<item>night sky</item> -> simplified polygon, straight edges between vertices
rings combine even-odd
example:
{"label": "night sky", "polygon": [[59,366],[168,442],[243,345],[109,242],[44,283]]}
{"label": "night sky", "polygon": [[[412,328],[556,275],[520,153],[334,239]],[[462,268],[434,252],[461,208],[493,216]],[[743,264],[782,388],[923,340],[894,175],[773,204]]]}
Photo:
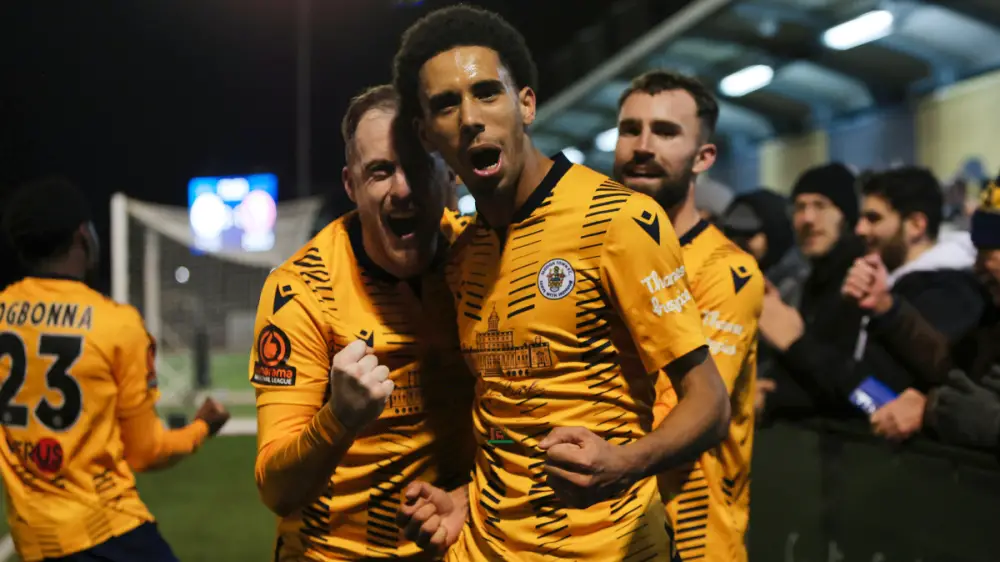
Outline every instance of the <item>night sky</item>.
{"label": "night sky", "polygon": [[[96,220],[107,256],[109,194],[118,191],[152,202],[185,205],[187,180],[197,175],[231,175],[265,171],[278,173],[282,197],[295,197],[296,0],[108,0],[103,2],[11,0],[0,7],[0,196],[21,182],[43,174],[62,174],[90,192]],[[312,192],[343,196],[339,180],[344,158],[338,123],[350,97],[363,87],[389,81],[391,59],[403,30],[426,11],[454,2],[428,0],[417,6],[398,6],[395,0],[312,0]],[[474,3],[500,12],[524,33],[538,61],[569,41],[576,31],[600,18],[610,0],[483,0]],[[16,275],[7,249],[3,250],[3,282]],[[543,102],[556,92],[546,91],[543,74],[539,97]],[[108,266],[104,264],[103,284],[107,284]]]}

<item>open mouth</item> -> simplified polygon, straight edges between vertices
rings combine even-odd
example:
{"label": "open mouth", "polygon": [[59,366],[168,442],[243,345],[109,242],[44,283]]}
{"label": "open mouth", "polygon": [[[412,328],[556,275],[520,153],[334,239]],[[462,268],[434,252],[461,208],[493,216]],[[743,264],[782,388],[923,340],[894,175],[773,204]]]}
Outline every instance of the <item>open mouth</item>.
{"label": "open mouth", "polygon": [[386,223],[390,231],[399,238],[405,238],[415,233],[419,225],[418,217],[416,213],[394,213],[386,216]]}
{"label": "open mouth", "polygon": [[500,168],[502,153],[499,148],[491,146],[484,146],[470,149],[469,153],[470,159],[474,172],[480,176],[490,176],[497,172]]}
{"label": "open mouth", "polygon": [[644,167],[636,167],[628,170],[625,174],[626,177],[640,179],[659,179],[665,176],[664,170]]}

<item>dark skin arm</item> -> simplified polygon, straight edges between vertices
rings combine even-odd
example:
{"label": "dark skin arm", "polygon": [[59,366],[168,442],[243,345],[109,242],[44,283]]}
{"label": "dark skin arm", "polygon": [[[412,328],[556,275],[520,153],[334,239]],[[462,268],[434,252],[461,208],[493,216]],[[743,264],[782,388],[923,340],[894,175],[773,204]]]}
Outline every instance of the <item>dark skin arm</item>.
{"label": "dark skin arm", "polygon": [[538,446],[546,452],[546,469],[549,484],[561,500],[572,507],[583,508],[619,495],[637,482],[694,460],[704,451],[718,444],[727,435],[731,411],[726,387],[706,348],[700,348],[675,361],[665,369],[678,393],[679,401],[656,430],[625,446],[613,445],[590,431],[579,427],[562,427],[554,429]]}

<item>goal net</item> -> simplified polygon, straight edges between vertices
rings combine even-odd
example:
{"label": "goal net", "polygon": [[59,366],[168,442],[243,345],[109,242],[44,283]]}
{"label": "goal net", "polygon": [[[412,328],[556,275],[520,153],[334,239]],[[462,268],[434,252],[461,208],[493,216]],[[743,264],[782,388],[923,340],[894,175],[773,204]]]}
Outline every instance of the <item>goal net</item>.
{"label": "goal net", "polygon": [[186,408],[200,401],[206,393],[231,406],[253,405],[254,393],[247,381],[247,361],[252,344],[254,319],[261,288],[268,273],[304,244],[312,233],[314,219],[323,201],[318,197],[300,199],[278,205],[273,248],[261,252],[233,251],[204,252],[196,250],[187,208],[162,205],[136,200],[119,193],[113,196],[111,206],[111,244],[112,296],[116,301],[133,305],[142,313],[148,331],[157,339],[157,369],[162,394],[161,405],[170,408]]}

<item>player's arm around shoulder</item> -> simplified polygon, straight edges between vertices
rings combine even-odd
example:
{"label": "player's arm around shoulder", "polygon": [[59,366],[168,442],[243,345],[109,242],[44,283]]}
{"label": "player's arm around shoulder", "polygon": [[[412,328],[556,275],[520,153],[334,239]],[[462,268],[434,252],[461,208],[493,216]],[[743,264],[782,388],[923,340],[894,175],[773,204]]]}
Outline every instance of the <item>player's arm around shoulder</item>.
{"label": "player's arm around shoulder", "polygon": [[186,427],[169,430],[164,427],[154,407],[159,397],[156,369],[156,342],[146,331],[140,314],[132,306],[116,305],[118,331],[114,347],[112,371],[118,390],[118,396],[116,416],[120,425],[126,461],[134,471],[139,472],[169,467],[197,450],[207,438],[216,434],[230,417],[225,408],[210,398],[201,406],[194,421]]}
{"label": "player's arm around shoulder", "polygon": [[761,312],[766,282],[755,260],[748,254],[733,248],[732,252],[723,255],[705,264],[694,287],[695,297],[703,316],[702,323],[709,350],[730,393],[742,371],[745,362],[756,341],[758,320]]}

